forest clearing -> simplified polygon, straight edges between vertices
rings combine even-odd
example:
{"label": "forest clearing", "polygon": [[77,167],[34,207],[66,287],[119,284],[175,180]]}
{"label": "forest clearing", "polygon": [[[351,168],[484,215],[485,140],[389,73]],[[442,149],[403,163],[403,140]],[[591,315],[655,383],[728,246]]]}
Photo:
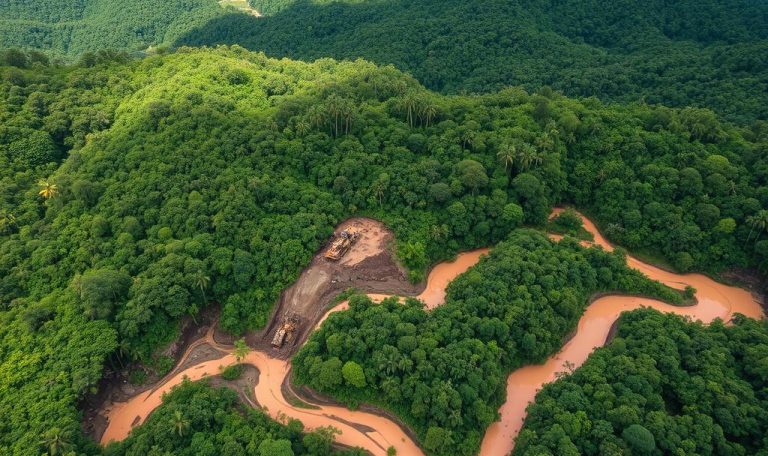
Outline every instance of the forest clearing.
{"label": "forest clearing", "polygon": [[[511,373],[507,382],[507,400],[500,410],[501,419],[487,430],[480,452],[483,456],[507,454],[514,449],[514,441],[524,421],[526,408],[544,384],[554,381],[564,372],[572,371],[584,363],[591,352],[605,343],[610,329],[621,313],[642,307],[648,307],[706,322],[719,318],[727,323],[736,312],[754,318],[763,318],[761,305],[745,290],[720,284],[705,276],[697,274],[677,275],[648,265],[628,256],[631,267],[641,270],[651,278],[677,289],[694,285],[698,304],[679,308],[653,299],[629,296],[604,296],[593,301],[579,321],[577,333],[559,352],[542,365],[527,366]],[[275,418],[285,415],[302,420],[310,429],[323,426],[333,426],[340,430],[337,440],[341,444],[361,447],[375,455],[385,455],[390,446],[396,448],[399,454],[422,454],[421,450],[401,427],[381,416],[349,410],[343,407],[312,404],[317,410],[308,410],[292,405],[283,395],[282,386],[290,371],[290,361],[277,358],[268,351],[253,350],[242,361],[259,369],[259,382],[255,389],[256,402]],[[160,386],[123,404],[116,404],[105,411],[109,420],[109,425],[101,440],[103,444],[126,437],[131,428],[139,424],[159,405],[162,394],[181,382],[185,377],[194,380],[217,374],[222,366],[236,363],[231,347],[218,344],[209,332],[203,342],[229,354],[222,357],[195,365],[175,374]],[[433,269],[427,283],[440,284],[443,288],[453,279],[473,266],[487,250],[482,250],[468,256],[451,268],[451,263],[443,263]],[[582,216],[586,228],[595,238],[594,244],[606,250],[614,249],[602,236],[591,221]],[[320,316],[320,323],[330,314],[348,308],[348,302],[343,302]],[[382,251],[363,241],[360,249],[377,256]],[[382,294],[373,294],[376,301],[385,298]],[[378,243],[385,238],[374,238]],[[272,328],[277,319],[273,316]],[[311,284],[305,283],[302,290]]]}
{"label": "forest clearing", "polygon": [[257,10],[251,7],[247,0],[219,0],[219,4],[223,7],[233,7],[239,10],[256,17],[262,17],[261,13]]}

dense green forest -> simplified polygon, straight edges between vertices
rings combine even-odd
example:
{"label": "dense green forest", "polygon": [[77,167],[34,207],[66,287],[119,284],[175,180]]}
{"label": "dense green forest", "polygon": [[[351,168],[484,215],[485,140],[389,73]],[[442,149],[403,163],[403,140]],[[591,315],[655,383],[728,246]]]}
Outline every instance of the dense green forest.
{"label": "dense green forest", "polygon": [[239,456],[243,455],[264,456],[324,456],[333,454],[362,455],[366,453],[356,451],[338,452],[333,450],[334,432],[324,428],[304,435],[302,422],[295,420],[288,420],[285,425],[277,423],[262,411],[241,404],[235,392],[226,388],[212,388],[204,382],[186,382],[171,391],[163,400],[163,404],[150,415],[146,422],[125,440],[107,447],[104,454],[108,456],[159,456],[163,455],[186,456]]}
{"label": "dense green forest", "polygon": [[[713,112],[698,108],[674,109],[645,105],[605,105],[596,99],[573,100],[546,89],[532,94],[518,88],[480,96],[442,96],[429,91],[393,67],[325,59],[312,63],[278,60],[234,47],[179,51],[132,61],[121,53],[99,52],[70,67],[51,64],[39,53],[3,52],[0,70],[0,416],[0,453],[21,454],[40,445],[42,435],[56,427],[78,448],[87,444],[79,432],[78,400],[92,390],[106,364],[137,359],[152,364],[155,351],[177,336],[179,319],[215,300],[223,304],[222,327],[234,333],[263,326],[279,293],[292,283],[337,222],[353,214],[380,218],[396,232],[396,252],[417,281],[430,265],[463,249],[497,244],[522,223],[543,226],[552,205],[570,201],[594,216],[613,241],[663,256],[681,269],[719,270],[735,266],[768,267],[768,165],[766,128],[741,128],[721,123]],[[566,320],[542,348],[542,353],[555,349]],[[569,249],[542,246],[560,255]],[[578,293],[588,293],[592,282],[585,282]],[[499,391],[490,391],[484,400],[494,401]]]}
{"label": "dense green forest", "polygon": [[694,106],[712,109],[724,118],[745,125],[768,117],[768,4],[746,0],[623,1],[539,0],[534,1],[482,0],[469,2],[456,0],[248,0],[252,6],[269,17],[259,18],[231,9],[227,11],[214,0],[133,0],[117,3],[110,0],[45,1],[11,0],[0,5],[0,48],[15,47],[44,50],[70,59],[103,49],[136,51],[159,45],[198,45],[235,44],[273,56],[309,60],[328,57],[343,59],[363,58],[409,72],[430,89],[447,93],[488,93],[510,86],[522,86],[531,92],[547,85],[570,96],[596,96],[606,101],[656,103],[679,107]]}
{"label": "dense green forest", "polygon": [[584,455],[717,454],[722,455],[765,454],[768,449],[768,398],[765,393],[768,382],[768,323],[738,317],[732,327],[717,323],[705,326],[651,310],[643,310],[623,315],[617,337],[610,345],[595,352],[584,365],[570,375],[544,387],[531,407],[513,455]]}
{"label": "dense green forest", "polygon": [[694,106],[711,108],[730,121],[748,124],[757,119],[768,120],[768,3],[742,0],[624,1],[543,0],[527,1],[491,0],[379,0],[375,1],[281,0],[249,0],[255,8],[272,16],[260,19],[234,14],[217,17],[182,37],[178,43],[194,45],[237,44],[275,56],[309,60],[325,57],[352,59],[360,57],[408,71],[430,89],[450,93],[491,92],[510,85],[521,85],[532,91],[547,85],[570,96],[596,96],[606,101],[659,103],[669,106]]}
{"label": "dense green forest", "polygon": [[333,313],[293,359],[295,379],[352,405],[369,402],[392,410],[415,430],[428,454],[472,455],[476,453],[485,430],[497,417],[497,410],[506,397],[506,378],[510,371],[523,365],[541,362],[560,348],[565,337],[572,331],[592,295],[598,292],[613,292],[648,295],[671,302],[682,302],[680,294],[646,278],[638,271],[628,268],[623,254],[581,248],[573,238],[555,244],[539,231],[515,231],[477,265],[449,284],[445,304],[427,313],[419,301],[410,300],[403,306],[395,298],[378,305],[363,295],[350,300],[350,311]]}
{"label": "dense green forest", "polygon": [[22,48],[44,50],[56,56],[75,58],[85,53],[108,49],[138,51],[154,45],[169,44],[185,33],[224,13],[215,0],[134,0],[119,2],[111,0],[6,0],[0,3],[0,48],[18,47]]}

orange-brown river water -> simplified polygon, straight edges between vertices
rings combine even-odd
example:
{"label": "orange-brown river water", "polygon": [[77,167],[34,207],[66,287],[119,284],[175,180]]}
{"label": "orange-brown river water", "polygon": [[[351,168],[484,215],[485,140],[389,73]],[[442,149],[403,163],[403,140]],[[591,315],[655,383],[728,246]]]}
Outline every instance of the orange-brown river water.
{"label": "orange-brown river water", "polygon": [[[718,317],[727,321],[737,312],[753,318],[760,318],[764,315],[759,304],[749,292],[740,288],[723,285],[701,274],[675,274],[647,264],[628,255],[628,265],[639,270],[652,279],[657,280],[673,288],[682,289],[689,285],[697,289],[696,297],[699,302],[693,307],[675,307],[652,299],[622,296],[605,296],[594,301],[580,319],[576,335],[554,356],[541,365],[526,366],[513,372],[507,379],[507,401],[500,409],[501,420],[491,425],[487,431],[481,446],[480,455],[504,455],[512,451],[515,439],[524,421],[527,405],[533,401],[537,392],[544,384],[554,381],[557,373],[568,371],[566,363],[572,368],[580,367],[594,349],[603,345],[611,327],[622,312],[637,309],[643,306],[688,317],[707,323]],[[582,216],[585,228],[594,235],[594,243],[609,251],[613,250],[612,244],[605,240],[590,220]]]}
{"label": "orange-brown river water", "polygon": [[[501,420],[490,426],[482,443],[480,455],[493,456],[508,454],[513,448],[514,441],[524,420],[526,408],[543,385],[556,379],[556,374],[581,365],[595,348],[604,344],[610,328],[621,312],[645,306],[707,322],[719,317],[727,321],[735,311],[754,318],[761,318],[763,314],[759,303],[745,290],[720,284],[700,274],[681,275],[667,272],[628,256],[628,264],[650,277],[678,290],[690,285],[697,289],[697,305],[689,307],[675,307],[651,299],[621,296],[605,296],[594,301],[580,319],[575,336],[555,355],[542,365],[527,366],[513,372],[507,380],[507,400],[500,409]],[[282,394],[281,387],[290,367],[289,362],[272,358],[265,352],[253,351],[242,361],[256,367],[260,372],[259,382],[254,391],[255,400],[273,417],[285,416],[301,420],[308,430],[322,426],[332,426],[340,430],[337,441],[346,445],[362,447],[376,455],[385,455],[387,447],[394,446],[399,455],[419,455],[423,453],[398,425],[385,418],[372,414],[334,406],[321,406],[317,409],[299,408],[291,405]],[[139,394],[125,403],[115,404],[105,411],[110,422],[101,440],[102,444],[126,438],[133,425],[140,424],[161,402],[162,394],[181,382],[184,377],[195,380],[220,373],[220,367],[235,363],[234,356],[230,353],[219,359],[198,364],[180,372],[155,389]],[[460,254],[454,262],[438,264],[430,273],[426,289],[418,297],[431,309],[441,304],[445,297],[445,288],[449,282],[478,262],[487,249]],[[584,218],[585,228],[594,235],[596,244],[609,251],[613,248],[600,234],[592,222]],[[332,312],[346,309],[346,303],[341,303],[327,312],[323,319]],[[375,300],[382,300],[387,295],[369,295]],[[215,344],[209,336],[209,343]],[[226,347],[216,347],[228,351]]]}

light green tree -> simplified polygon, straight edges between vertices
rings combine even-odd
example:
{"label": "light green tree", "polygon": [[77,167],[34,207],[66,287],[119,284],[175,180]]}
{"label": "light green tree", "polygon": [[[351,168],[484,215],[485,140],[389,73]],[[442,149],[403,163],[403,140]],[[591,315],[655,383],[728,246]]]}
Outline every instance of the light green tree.
{"label": "light green tree", "polygon": [[236,360],[239,364],[248,354],[251,350],[247,344],[244,338],[242,338],[234,342],[235,350],[234,348],[234,353]]}
{"label": "light green tree", "polygon": [[360,365],[353,361],[347,361],[342,368],[342,374],[346,382],[351,385],[356,387],[361,388],[365,387],[366,383],[365,375],[363,369]]}

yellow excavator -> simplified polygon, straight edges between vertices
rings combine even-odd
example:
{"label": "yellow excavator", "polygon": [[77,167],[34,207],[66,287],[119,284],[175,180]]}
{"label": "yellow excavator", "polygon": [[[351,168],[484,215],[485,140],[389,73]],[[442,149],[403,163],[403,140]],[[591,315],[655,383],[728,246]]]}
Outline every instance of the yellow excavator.
{"label": "yellow excavator", "polygon": [[298,316],[294,314],[291,314],[286,316],[282,324],[275,334],[271,343],[274,348],[280,348],[287,341],[291,340],[294,332],[299,327],[300,321]]}
{"label": "yellow excavator", "polygon": [[354,243],[359,237],[359,233],[355,231],[347,229],[338,234],[329,247],[325,254],[325,258],[332,261],[336,261],[343,257]]}

